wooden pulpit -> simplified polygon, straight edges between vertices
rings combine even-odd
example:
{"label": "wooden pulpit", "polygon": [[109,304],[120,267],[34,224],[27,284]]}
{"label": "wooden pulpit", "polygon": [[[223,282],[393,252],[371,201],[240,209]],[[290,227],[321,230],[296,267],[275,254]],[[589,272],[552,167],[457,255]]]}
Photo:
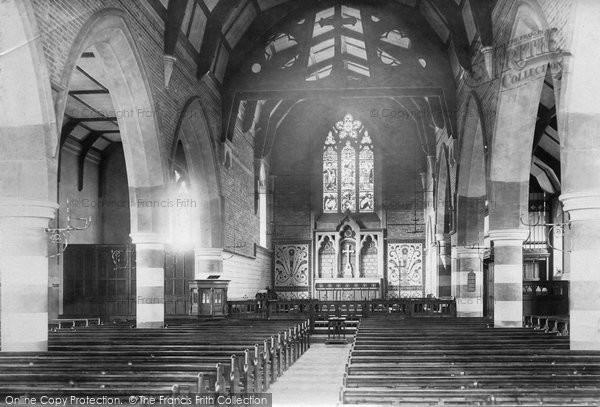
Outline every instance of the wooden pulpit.
{"label": "wooden pulpit", "polygon": [[196,280],[192,280],[188,283],[190,299],[190,307],[189,314],[194,316],[215,317],[227,316],[227,291],[230,280],[221,280],[219,275],[216,276],[210,276],[206,279]]}

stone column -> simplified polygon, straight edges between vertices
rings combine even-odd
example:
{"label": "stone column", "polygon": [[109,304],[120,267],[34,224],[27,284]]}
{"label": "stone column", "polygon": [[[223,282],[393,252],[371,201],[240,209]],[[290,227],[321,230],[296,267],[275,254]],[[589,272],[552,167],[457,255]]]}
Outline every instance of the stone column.
{"label": "stone column", "polygon": [[563,57],[562,83],[558,116],[559,131],[561,142],[561,172],[562,194],[560,198],[571,221],[569,234],[570,241],[566,240],[564,249],[569,253],[570,283],[569,299],[570,315],[570,347],[575,350],[600,350],[600,176],[600,106],[597,101],[600,85],[597,73],[589,67],[600,59],[600,49],[589,45],[600,42],[600,32],[597,26],[600,16],[600,1],[577,1],[570,14],[569,25],[572,30],[569,54]]}
{"label": "stone column", "polygon": [[1,351],[47,351],[48,342],[48,235],[45,231],[58,206],[55,202],[9,199],[1,199],[0,204],[0,284]]}
{"label": "stone column", "polygon": [[438,288],[439,297],[450,296],[452,295],[452,291],[451,284],[452,286],[451,263],[451,247],[450,236],[446,234],[436,234],[436,238],[438,253],[438,272],[439,290]]}
{"label": "stone column", "polygon": [[571,349],[578,350],[600,350],[600,270],[598,265],[600,260],[600,192],[595,194],[577,193],[564,194],[560,197],[564,204],[564,210],[569,212],[571,223],[570,235],[571,239],[570,246],[564,249],[570,250],[570,279],[569,302],[570,324],[570,339]]}
{"label": "stone column", "polygon": [[506,229],[502,230],[489,230],[490,241],[493,242],[494,264],[494,327],[521,327],[523,315],[522,293],[523,289],[523,243],[529,233],[527,229]]}
{"label": "stone column", "polygon": [[219,275],[223,273],[223,257],[221,248],[194,248],[195,256],[195,279],[205,279],[210,275]]}
{"label": "stone column", "polygon": [[136,324],[137,328],[162,328],[164,324],[164,244],[162,236],[156,233],[131,233],[132,243],[136,245]]}
{"label": "stone column", "polygon": [[454,289],[456,301],[458,317],[483,317],[483,271],[482,262],[483,252],[478,248],[458,247],[455,249],[457,269],[452,271]]}

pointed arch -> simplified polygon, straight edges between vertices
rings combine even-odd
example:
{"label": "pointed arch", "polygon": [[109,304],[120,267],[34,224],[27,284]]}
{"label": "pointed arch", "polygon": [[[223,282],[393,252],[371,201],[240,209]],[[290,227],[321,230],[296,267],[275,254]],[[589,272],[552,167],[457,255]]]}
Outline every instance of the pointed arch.
{"label": "pointed arch", "polygon": [[[2,3],[2,21],[0,25],[0,88],[2,92],[0,99],[0,107],[2,114],[0,125],[3,147],[0,152],[0,161],[2,165],[3,180],[0,190],[3,199],[33,199],[39,201],[53,201],[56,195],[56,184],[55,179],[57,164],[54,158],[58,142],[58,133],[48,71],[32,6],[30,1],[9,0]],[[20,101],[27,103],[16,103]]]}
{"label": "pointed arch", "polygon": [[476,94],[472,93],[467,102],[459,148],[460,148],[457,172],[457,244],[462,246],[469,245],[479,245],[483,244],[485,211],[486,211],[488,168],[487,154],[488,148],[482,111],[480,102]]}
{"label": "pointed arch", "polygon": [[194,201],[198,203],[193,219],[194,227],[194,247],[211,248],[223,248],[223,241],[222,198],[216,147],[200,98],[195,97],[187,101],[180,116],[175,135],[171,162],[173,166],[177,144],[181,141],[183,146],[188,166],[191,191]]}
{"label": "pointed arch", "polygon": [[62,90],[58,94],[55,105],[58,125],[62,123],[73,71],[82,53],[91,46],[95,47],[106,70],[109,88],[115,111],[122,112],[132,112],[131,115],[118,115],[118,123],[122,136],[130,188],[144,188],[164,185],[167,178],[166,156],[159,145],[160,133],[157,110],[154,101],[144,63],[129,25],[127,14],[122,10],[111,8],[95,13],[83,26],[73,44],[62,73],[60,86]]}
{"label": "pointed arch", "polygon": [[[491,143],[489,197],[490,205],[490,230],[520,229],[520,214],[527,211],[529,177],[531,162],[531,154],[538,107],[547,67],[550,62],[550,57],[542,56],[525,66],[529,70],[533,69],[535,74],[515,83],[511,80],[520,77],[521,70],[509,61],[506,54],[506,61],[502,61],[505,68],[502,72],[501,85],[495,121],[493,138]],[[549,26],[541,8],[535,0],[520,0],[515,6],[513,23],[507,43],[518,43],[529,34],[548,30]]]}
{"label": "pointed arch", "polygon": [[511,48],[522,47],[529,41],[537,41],[540,33],[549,34],[547,22],[541,9],[535,0],[522,0],[515,4],[514,18],[509,37],[505,40],[509,47],[502,63],[504,68],[501,72],[500,87],[490,154],[489,211],[489,235],[494,249],[494,271],[501,271],[502,281],[494,280],[494,325],[498,327],[510,327],[521,326],[523,314],[522,295],[523,241],[527,238],[529,230],[521,223],[521,215],[528,212],[529,192],[529,184],[535,127],[542,90],[548,64],[552,62],[552,55],[548,53],[537,56],[529,60],[514,61],[510,59]]}
{"label": "pointed arch", "polygon": [[435,211],[436,215],[435,224],[436,224],[435,233],[439,235],[441,234],[448,235],[452,230],[453,223],[452,220],[452,195],[450,183],[450,171],[447,153],[447,148],[444,146],[441,151],[437,160],[437,172],[435,198]]}

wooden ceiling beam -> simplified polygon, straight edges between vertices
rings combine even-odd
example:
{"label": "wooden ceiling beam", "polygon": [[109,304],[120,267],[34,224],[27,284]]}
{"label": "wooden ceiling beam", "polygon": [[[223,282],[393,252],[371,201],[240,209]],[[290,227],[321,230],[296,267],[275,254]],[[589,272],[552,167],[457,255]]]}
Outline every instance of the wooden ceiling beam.
{"label": "wooden ceiling beam", "polygon": [[84,90],[73,90],[68,92],[69,95],[78,95],[97,94],[109,94],[109,91],[106,89],[86,89]]}
{"label": "wooden ceiling beam", "polygon": [[115,116],[103,116],[101,117],[89,117],[77,118],[79,121],[84,122],[113,122],[117,123],[117,117]]}
{"label": "wooden ceiling beam", "polygon": [[83,182],[84,172],[85,160],[89,151],[92,147],[95,142],[101,137],[101,133],[97,132],[92,132],[87,136],[81,140],[81,149],[78,158],[78,191],[81,191],[83,188]]}

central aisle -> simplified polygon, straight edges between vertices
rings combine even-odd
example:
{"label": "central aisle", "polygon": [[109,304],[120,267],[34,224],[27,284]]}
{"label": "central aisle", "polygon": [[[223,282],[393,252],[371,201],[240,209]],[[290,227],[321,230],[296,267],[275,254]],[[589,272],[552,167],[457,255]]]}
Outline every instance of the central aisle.
{"label": "central aisle", "polygon": [[350,345],[326,345],[322,343],[311,344],[310,349],[295,362],[269,390],[272,394],[274,407],[286,406],[303,407],[335,407],[339,401],[340,388],[343,383],[343,375],[349,352]]}

